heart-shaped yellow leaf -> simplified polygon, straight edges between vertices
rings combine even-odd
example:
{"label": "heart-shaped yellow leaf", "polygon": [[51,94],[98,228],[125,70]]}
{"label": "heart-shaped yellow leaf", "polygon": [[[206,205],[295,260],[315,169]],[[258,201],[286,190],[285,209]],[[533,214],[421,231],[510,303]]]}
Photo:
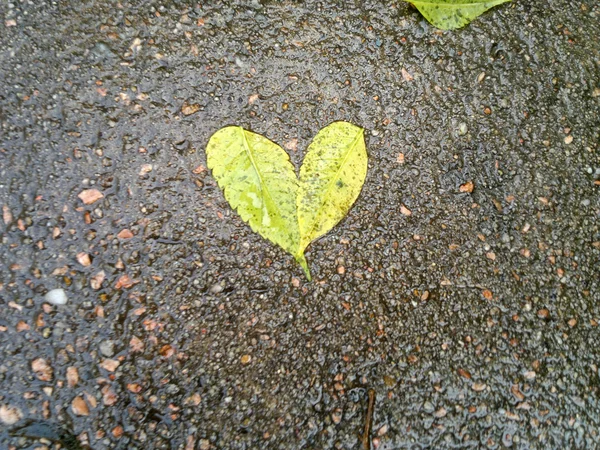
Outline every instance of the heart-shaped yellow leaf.
{"label": "heart-shaped yellow leaf", "polygon": [[364,140],[363,129],[346,122],[334,122],[320,131],[310,145],[298,180],[288,156],[281,147],[264,137],[237,126],[229,126],[221,129],[212,136],[207,146],[207,163],[230,205],[253,230],[291,254],[301,266],[310,281],[311,277],[304,254],[305,249],[310,243],[330,230],[345,216],[360,193],[367,172],[367,155]]}

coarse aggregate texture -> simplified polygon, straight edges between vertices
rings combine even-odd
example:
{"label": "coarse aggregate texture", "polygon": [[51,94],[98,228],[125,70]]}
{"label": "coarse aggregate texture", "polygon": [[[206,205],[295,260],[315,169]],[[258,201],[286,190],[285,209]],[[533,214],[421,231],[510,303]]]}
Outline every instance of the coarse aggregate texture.
{"label": "coarse aggregate texture", "polygon": [[[10,449],[58,448],[127,449],[360,449],[370,389],[375,392],[371,446],[378,449],[463,448],[595,448],[599,446],[600,196],[600,6],[592,0],[517,0],[493,9],[459,32],[437,32],[406,2],[373,0],[321,1],[31,1],[6,0],[0,4],[0,445]],[[306,282],[294,259],[255,234],[230,209],[206,166],[204,149],[210,136],[224,125],[240,125],[286,147],[297,169],[315,132],[336,119],[365,127],[370,167],[362,193],[346,219],[307,250],[314,282]],[[43,296],[52,289],[64,289],[68,303],[50,306]]]}

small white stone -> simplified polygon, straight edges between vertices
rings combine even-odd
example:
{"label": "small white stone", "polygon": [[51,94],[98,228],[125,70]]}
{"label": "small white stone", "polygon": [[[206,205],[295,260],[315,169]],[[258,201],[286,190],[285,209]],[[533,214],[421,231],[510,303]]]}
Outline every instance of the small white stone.
{"label": "small white stone", "polygon": [[153,166],[150,164],[145,164],[143,165],[142,165],[140,170],[139,175],[142,176],[152,171],[153,170]]}
{"label": "small white stone", "polygon": [[65,291],[62,289],[56,289],[49,291],[45,296],[45,300],[49,303],[55,305],[63,305],[67,303],[67,297]]}
{"label": "small white stone", "polygon": [[12,425],[17,422],[22,418],[23,414],[19,408],[2,404],[4,405],[0,405],[0,422],[6,425]]}

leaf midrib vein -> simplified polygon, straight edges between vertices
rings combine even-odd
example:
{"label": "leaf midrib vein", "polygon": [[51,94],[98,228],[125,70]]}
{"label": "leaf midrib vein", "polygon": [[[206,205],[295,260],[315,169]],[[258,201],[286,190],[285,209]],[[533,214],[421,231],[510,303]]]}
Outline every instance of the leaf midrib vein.
{"label": "leaf midrib vein", "polygon": [[[264,197],[265,191],[271,202],[277,211],[279,217],[282,218],[283,217],[279,208],[278,204],[274,200],[270,192],[266,187],[266,185],[262,178],[261,173],[254,159],[248,142],[246,136],[246,131],[241,127],[237,127],[241,132],[243,140],[245,150],[258,177],[261,190],[261,200],[265,206]],[[268,207],[267,212],[268,214]]]}

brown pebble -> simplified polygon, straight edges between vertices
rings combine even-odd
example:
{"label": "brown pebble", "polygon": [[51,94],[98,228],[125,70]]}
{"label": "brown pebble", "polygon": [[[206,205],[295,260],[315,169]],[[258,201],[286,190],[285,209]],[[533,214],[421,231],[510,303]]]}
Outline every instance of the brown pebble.
{"label": "brown pebble", "polygon": [[81,252],[76,255],[77,262],[78,261],[82,266],[87,267],[91,264],[91,260],[90,255],[84,252]]}
{"label": "brown pebble", "polygon": [[191,171],[195,174],[200,174],[206,171],[206,167],[203,165],[201,164]]}
{"label": "brown pebble", "polygon": [[99,190],[95,189],[89,189],[82,191],[78,196],[83,202],[85,204],[92,204],[99,200],[103,198],[104,196]]}
{"label": "brown pebble", "polygon": [[241,363],[245,365],[251,362],[251,356],[248,354],[246,354],[241,357]]}
{"label": "brown pebble", "polygon": [[107,406],[111,406],[115,404],[117,402],[118,398],[114,391],[107,385],[102,389],[103,399],[103,404]]}
{"label": "brown pebble", "polygon": [[465,193],[472,193],[474,189],[474,183],[471,181],[469,181],[465,183],[461,185],[460,184],[459,190],[460,192]]}
{"label": "brown pebble", "polygon": [[487,107],[485,107],[484,112],[487,115],[491,115],[492,113],[492,112],[491,108]]}
{"label": "brown pebble", "polygon": [[30,329],[30,327],[27,323],[23,321],[19,321],[16,326],[17,333],[18,332],[20,332],[25,331]]}
{"label": "brown pebble", "polygon": [[515,384],[511,386],[511,392],[515,397],[518,401],[523,401],[525,397],[524,395],[517,384]]}
{"label": "brown pebble", "polygon": [[138,338],[139,337],[133,336],[130,341],[130,348],[132,353],[138,352],[142,352],[144,349],[144,343]]}
{"label": "brown pebble", "polygon": [[338,266],[337,269],[337,273],[339,274],[343,274],[345,273],[345,269],[344,266]]}
{"label": "brown pebble", "polygon": [[85,401],[81,396],[76,396],[72,401],[71,407],[74,414],[80,416],[89,416],[89,409]]}
{"label": "brown pebble", "polygon": [[410,81],[414,80],[414,78],[406,69],[402,68],[401,71],[402,76],[405,81]]}
{"label": "brown pebble", "polygon": [[110,359],[104,359],[100,364],[101,367],[106,370],[110,372],[113,372],[119,367],[120,363],[118,360]]}
{"label": "brown pebble", "polygon": [[53,370],[51,366],[42,358],[37,358],[31,362],[31,366],[32,370],[37,373],[36,374],[39,380],[44,381],[51,381],[53,374]]}
{"label": "brown pebble", "polygon": [[91,395],[86,392],[84,392],[85,398],[88,404],[93,408],[94,408],[97,406],[97,402],[96,398],[92,395]]}
{"label": "brown pebble", "polygon": [[193,114],[199,111],[201,107],[200,106],[199,104],[189,104],[186,102],[184,102],[183,107],[182,105],[181,112],[186,116],[188,116]]}
{"label": "brown pebble", "polygon": [[115,289],[120,289],[124,288],[126,289],[130,288],[136,284],[139,283],[139,280],[132,279],[126,274],[124,274],[118,279],[116,284],[115,285]]}
{"label": "brown pebble", "polygon": [[296,138],[294,138],[284,143],[284,147],[286,150],[295,152],[297,151],[298,143],[298,139]]}
{"label": "brown pebble", "polygon": [[472,387],[473,390],[477,392],[480,392],[486,389],[487,387],[488,386],[484,383],[474,383]]}
{"label": "brown pebble", "polygon": [[75,367],[67,367],[66,376],[69,388],[73,388],[77,384],[79,380],[78,369]]}
{"label": "brown pebble", "polygon": [[162,346],[159,352],[163,357],[168,358],[174,355],[175,354],[175,350],[172,346],[167,344]]}
{"label": "brown pebble", "polygon": [[541,309],[537,312],[537,315],[539,318],[546,319],[549,317],[549,310],[545,308]]}
{"label": "brown pebble", "polygon": [[411,210],[410,210],[406,207],[403,205],[401,205],[400,210],[401,213],[406,216],[411,216],[412,214]]}
{"label": "brown pebble", "polygon": [[472,376],[471,376],[470,372],[464,369],[459,368],[457,371],[460,376],[467,379],[471,379]]}
{"label": "brown pebble", "polygon": [[129,239],[133,237],[134,236],[132,232],[128,229],[122,229],[117,235],[118,238],[121,239]]}
{"label": "brown pebble", "polygon": [[142,388],[139,384],[135,383],[128,383],[126,386],[129,391],[133,393],[137,393],[141,392]]}
{"label": "brown pebble", "polygon": [[113,428],[112,432],[111,432],[114,437],[118,439],[119,438],[123,435],[124,431],[123,427],[119,425],[114,428]]}
{"label": "brown pebble", "polygon": [[5,225],[9,225],[13,220],[13,217],[11,212],[8,206],[7,205],[3,205],[3,220],[5,224]]}
{"label": "brown pebble", "polygon": [[574,318],[573,318],[568,321],[568,325],[572,328],[576,326],[577,322],[578,321]]}
{"label": "brown pebble", "polygon": [[[10,301],[8,304],[9,307],[16,309],[16,310],[21,311],[23,310],[23,306],[14,302],[15,301]],[[13,270],[18,270],[20,269],[20,265],[18,268],[17,268]],[[12,267],[11,268],[12,270]]]}
{"label": "brown pebble", "polygon": [[104,271],[100,271],[92,277],[90,279],[90,284],[91,288],[95,290],[99,290],[105,278],[105,273]]}

